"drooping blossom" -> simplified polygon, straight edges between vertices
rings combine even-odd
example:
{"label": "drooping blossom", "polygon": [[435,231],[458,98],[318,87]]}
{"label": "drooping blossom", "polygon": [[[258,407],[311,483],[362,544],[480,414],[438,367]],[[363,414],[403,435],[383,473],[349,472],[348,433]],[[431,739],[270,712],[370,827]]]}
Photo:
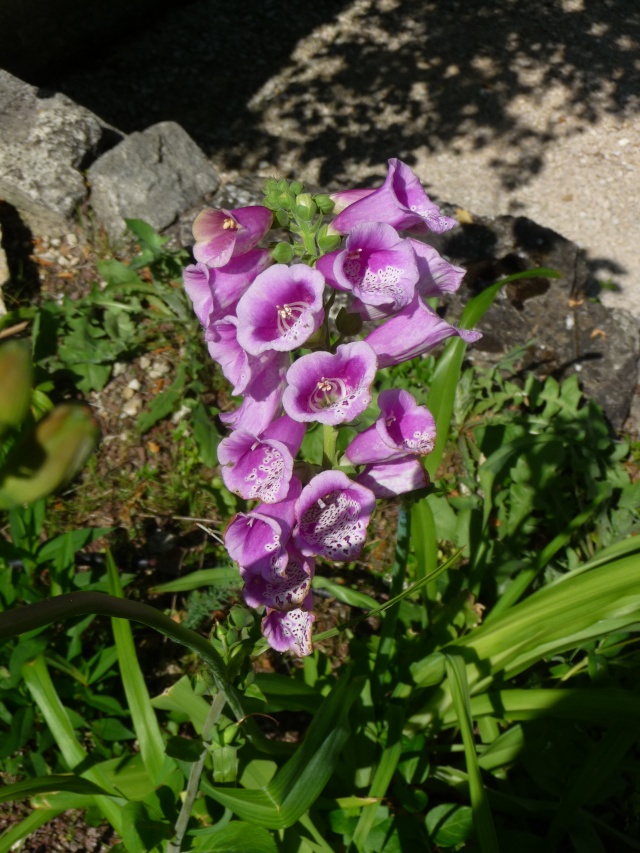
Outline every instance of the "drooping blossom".
{"label": "drooping blossom", "polygon": [[273,214],[268,208],[261,206],[248,206],[232,210],[208,208],[202,211],[195,219],[192,230],[196,242],[193,248],[193,253],[196,260],[214,268],[225,266],[232,258],[245,253],[254,248],[271,228]]}
{"label": "drooping blossom", "polygon": [[365,486],[371,490],[377,498],[387,499],[422,488],[426,488],[429,484],[429,478],[420,459],[412,456],[408,456],[387,462],[374,463],[366,466],[356,479],[358,483]]}
{"label": "drooping blossom", "polygon": [[309,597],[315,565],[312,558],[302,554],[290,544],[287,548],[287,563],[285,567],[275,569],[268,573],[242,572],[244,580],[243,596],[249,607],[265,606],[283,612],[309,605],[307,609],[311,609],[312,603]]}
{"label": "drooping blossom", "polygon": [[456,266],[445,260],[431,245],[409,237],[408,241],[416,254],[419,276],[416,288],[421,296],[425,298],[457,291],[466,273],[464,269]]}
{"label": "drooping blossom", "polygon": [[377,369],[376,357],[371,347],[364,341],[340,345],[335,354],[324,351],[307,354],[295,361],[286,375],[287,386],[283,395],[283,407],[293,420],[304,422],[316,421],[333,426],[352,420],[365,411],[371,400],[371,388]]}
{"label": "drooping blossom", "polygon": [[220,420],[232,429],[243,429],[254,435],[261,435],[281,410],[283,392],[286,385],[286,375],[291,362],[290,353],[273,352],[260,356],[260,369],[252,372],[251,379],[244,393],[243,401],[237,409],[220,414]]}
{"label": "drooping blossom", "polygon": [[345,473],[328,469],[315,476],[303,490],[296,504],[297,525],[294,531],[294,538],[302,553],[309,555],[319,555],[337,561],[351,560],[359,556],[365,541],[367,528],[375,506],[375,496],[371,490],[349,479]]}
{"label": "drooping blossom", "polygon": [[435,418],[426,407],[418,405],[411,393],[401,389],[389,389],[380,393],[378,400],[381,415],[372,426],[356,435],[345,451],[346,458],[354,465],[387,462],[403,458],[408,454],[415,456],[428,455],[434,448],[436,436]]}
{"label": "drooping blossom", "polygon": [[461,329],[451,326],[423,301],[417,292],[412,303],[388,319],[364,338],[366,342],[372,347],[378,358],[378,364],[381,368],[402,363],[430,351],[442,341],[456,335],[468,343],[474,342],[483,336],[480,332]]}
{"label": "drooping blossom", "polygon": [[316,616],[309,610],[298,608],[285,612],[270,609],[262,621],[262,632],[271,647],[277,651],[282,652],[290,651],[301,657],[312,654],[312,626]]}
{"label": "drooping blossom", "polygon": [[330,199],[334,202],[334,206],[333,213],[338,214],[355,202],[367,197],[377,190],[371,188],[354,188],[346,190],[338,191],[329,195]]}
{"label": "drooping blossom", "polygon": [[338,233],[347,234],[355,227],[364,222],[380,222],[388,224],[399,230],[422,228],[437,233],[442,233],[449,230],[458,224],[457,220],[443,215],[439,207],[429,199],[417,177],[406,164],[394,158],[388,161],[389,166],[387,176],[383,185],[378,189],[346,207],[332,222],[332,229]]}
{"label": "drooping blossom", "polygon": [[322,298],[324,291],[324,277],[320,272],[302,264],[289,267],[283,264],[276,264],[258,275],[237,304],[238,330],[238,341],[249,354],[258,355],[268,350],[291,351],[302,346],[320,326],[324,318]]}
{"label": "drooping blossom", "polygon": [[284,415],[273,423],[258,437],[243,429],[237,429],[221,441],[218,447],[218,459],[223,480],[227,488],[247,500],[261,500],[267,504],[273,504],[286,498],[293,471],[293,459],[301,444],[305,430],[305,426]]}
{"label": "drooping blossom", "polygon": [[317,267],[334,288],[344,291],[351,292],[365,304],[386,306],[387,313],[396,311],[408,304],[413,297],[418,276],[418,268],[415,253],[410,243],[402,238],[393,227],[379,223],[363,223],[352,230],[347,237],[344,249],[326,254],[318,260]]}
{"label": "drooping blossom", "polygon": [[294,475],[290,480],[289,489],[285,497],[275,504],[261,503],[254,509],[246,513],[237,513],[230,522],[224,533],[224,544],[231,558],[238,563],[243,577],[250,573],[263,574],[266,579],[274,572],[280,572],[286,567],[289,557],[287,546],[295,524],[295,504],[301,493],[302,487],[299,479]]}
{"label": "drooping blossom", "polygon": [[221,318],[234,312],[238,301],[259,273],[274,262],[268,249],[254,249],[231,260],[225,266],[214,269],[202,263],[187,266],[183,273],[183,277],[185,289],[193,304],[194,311],[205,330],[212,320]]}

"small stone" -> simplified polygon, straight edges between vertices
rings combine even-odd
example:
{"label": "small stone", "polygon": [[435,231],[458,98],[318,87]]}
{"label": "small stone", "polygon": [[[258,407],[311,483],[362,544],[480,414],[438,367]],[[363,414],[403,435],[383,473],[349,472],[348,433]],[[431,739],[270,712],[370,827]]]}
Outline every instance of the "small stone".
{"label": "small stone", "polygon": [[150,367],[151,363],[151,362],[150,358],[146,356],[142,356],[139,360],[139,366],[144,370],[148,369]]}
{"label": "small stone", "polygon": [[67,245],[72,248],[77,246],[79,242],[77,235],[73,233],[68,233],[65,238]]}
{"label": "small stone", "polygon": [[134,397],[135,393],[134,389],[131,389],[133,388],[127,386],[123,390],[122,394],[124,399],[126,400],[130,400]]}
{"label": "small stone", "polygon": [[141,385],[138,379],[137,378],[133,378],[128,382],[127,386],[128,388],[133,390],[134,391],[139,391],[141,387]]}
{"label": "small stone", "polygon": [[141,406],[141,402],[139,398],[135,397],[134,398],[125,403],[125,404],[122,408],[122,412],[127,416],[134,417],[138,412]]}

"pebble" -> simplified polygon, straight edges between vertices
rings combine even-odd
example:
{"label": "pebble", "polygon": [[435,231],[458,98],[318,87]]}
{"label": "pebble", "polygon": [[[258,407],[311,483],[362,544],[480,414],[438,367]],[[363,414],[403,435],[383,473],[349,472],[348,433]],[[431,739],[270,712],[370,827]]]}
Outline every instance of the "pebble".
{"label": "pebble", "polygon": [[122,410],[123,416],[128,416],[132,417],[137,414],[141,406],[141,402],[138,397],[134,397],[123,405]]}

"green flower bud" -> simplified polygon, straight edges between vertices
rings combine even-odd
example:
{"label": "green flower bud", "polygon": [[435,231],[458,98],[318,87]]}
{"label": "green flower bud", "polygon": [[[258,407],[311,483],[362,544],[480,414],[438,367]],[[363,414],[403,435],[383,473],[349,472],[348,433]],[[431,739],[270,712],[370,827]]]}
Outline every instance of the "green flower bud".
{"label": "green flower bud", "polygon": [[314,203],[315,202],[319,209],[323,214],[328,214],[332,213],[335,206],[335,204],[332,200],[329,195],[323,194],[317,194],[313,196]]}
{"label": "green flower bud", "polygon": [[295,204],[295,196],[288,190],[280,193],[278,198],[279,206],[286,210],[292,210]]}
{"label": "green flower bud", "polygon": [[356,313],[349,313],[343,306],[339,311],[336,317],[336,327],[342,336],[343,335],[350,336],[358,334],[362,329],[363,323],[362,317]]}
{"label": "green flower bud", "polygon": [[289,213],[285,210],[281,208],[277,209],[275,214],[277,222],[280,227],[286,227],[289,225],[290,219]]}
{"label": "green flower bud", "polygon": [[10,509],[42,498],[64,485],[77,473],[95,447],[99,437],[99,427],[90,409],[86,406],[75,404],[64,404],[57,407],[23,435],[12,449],[0,470],[0,509]]}
{"label": "green flower bud", "polygon": [[323,254],[335,250],[340,246],[342,238],[341,235],[334,233],[328,233],[329,225],[324,225],[318,230],[317,243],[319,248]]}
{"label": "green flower bud", "polygon": [[304,187],[302,183],[298,181],[293,181],[290,186],[290,191],[296,195],[302,194]]}
{"label": "green flower bud", "polygon": [[279,242],[272,250],[271,254],[276,263],[287,264],[291,261],[294,256],[294,247],[290,244],[286,242]]}
{"label": "green flower bud", "polygon": [[33,372],[29,344],[25,341],[16,340],[7,342],[0,347],[0,436],[8,429],[19,427],[27,414],[31,400]]}
{"label": "green flower bud", "polygon": [[308,193],[303,193],[296,196],[295,201],[295,213],[302,221],[311,221],[318,211],[318,209],[310,194]]}

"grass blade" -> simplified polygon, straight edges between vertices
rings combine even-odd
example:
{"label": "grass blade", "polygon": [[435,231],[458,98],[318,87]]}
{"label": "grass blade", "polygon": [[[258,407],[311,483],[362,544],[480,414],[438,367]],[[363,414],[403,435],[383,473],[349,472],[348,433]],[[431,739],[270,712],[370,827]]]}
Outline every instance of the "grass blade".
{"label": "grass blade", "polygon": [[[164,744],[154,709],[149,696],[143,674],[138,661],[130,621],[113,617],[111,621],[117,651],[120,671],[134,730],[138,739],[143,760],[151,779],[156,782],[160,779],[165,763],[165,755]],[[109,549],[106,553],[106,562],[109,594],[122,598],[123,592],[117,568]]]}
{"label": "grass blade", "polygon": [[484,853],[498,853],[498,846],[492,817],[478,762],[473,732],[473,722],[471,714],[469,687],[467,683],[467,672],[464,660],[460,656],[446,655],[446,667],[453,703],[462,737],[467,768],[471,806],[473,811],[474,825],[480,848]]}

